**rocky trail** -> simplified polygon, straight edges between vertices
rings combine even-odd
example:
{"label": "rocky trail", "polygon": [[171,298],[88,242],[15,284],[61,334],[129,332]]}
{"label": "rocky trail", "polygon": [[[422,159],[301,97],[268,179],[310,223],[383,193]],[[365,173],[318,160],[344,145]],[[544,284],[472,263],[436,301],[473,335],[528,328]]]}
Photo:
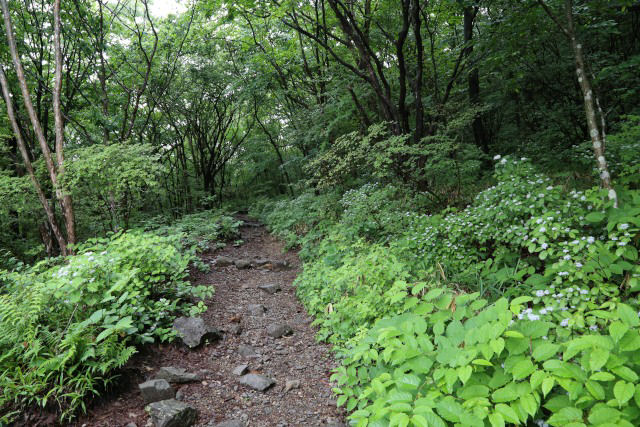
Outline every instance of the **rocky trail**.
{"label": "rocky trail", "polygon": [[186,336],[195,332],[194,344],[202,339],[203,343],[191,349],[178,339],[172,344],[154,346],[136,357],[118,381],[118,392],[89,408],[88,414],[77,421],[76,426],[179,427],[195,426],[240,427],[344,426],[344,415],[336,406],[332,396],[329,378],[335,365],[328,346],[316,342],[311,318],[297,299],[292,284],[301,267],[295,252],[283,253],[283,244],[268,234],[264,226],[246,220],[241,229],[242,246],[230,246],[204,257],[204,261],[212,264],[211,272],[195,273],[191,280],[198,284],[209,284],[215,287],[215,295],[206,302],[208,309],[195,324],[193,319],[181,319],[175,326],[187,328]]}

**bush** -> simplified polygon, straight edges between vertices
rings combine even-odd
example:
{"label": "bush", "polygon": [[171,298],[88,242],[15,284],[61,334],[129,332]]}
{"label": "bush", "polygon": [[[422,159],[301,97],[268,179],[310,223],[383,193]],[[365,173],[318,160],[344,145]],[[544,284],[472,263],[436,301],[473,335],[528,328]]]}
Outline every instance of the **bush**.
{"label": "bush", "polygon": [[[315,237],[295,235],[306,261],[304,271],[297,281],[297,293],[320,327],[318,337],[335,345],[344,362],[334,375],[339,404],[347,406],[354,424],[361,426],[491,425],[524,424],[582,426],[587,425],[637,425],[640,421],[640,387],[636,386],[640,367],[633,353],[640,349],[639,318],[640,265],[637,258],[640,241],[640,193],[633,183],[617,187],[621,206],[614,210],[601,189],[570,190],[537,171],[527,159],[497,158],[494,186],[483,191],[463,210],[451,208],[430,216],[408,208],[416,198],[400,198],[392,186],[367,185],[343,194],[337,219],[305,230]],[[289,233],[291,205],[280,201],[266,221],[276,220],[281,234]],[[635,161],[621,170],[624,176],[634,175]],[[305,200],[305,206],[317,206],[313,200]]]}
{"label": "bush", "polygon": [[[536,315],[540,308],[532,297],[522,297],[509,301],[503,298],[490,305],[476,294],[457,294],[447,289],[434,288],[421,298],[411,297],[414,307],[409,313],[381,320],[349,354],[332,378],[339,384],[333,391],[340,395],[338,405],[346,404],[348,410],[358,409],[351,416],[358,426],[399,425],[431,426],[460,425],[476,426],[537,423],[541,425],[565,426],[605,425],[634,426],[640,422],[640,386],[636,386],[640,365],[634,354],[640,347],[638,304],[609,303],[602,309],[585,313],[576,319],[577,311],[561,305],[551,313],[549,305],[544,305],[545,315]],[[585,333],[573,327],[590,323],[589,317],[597,320]],[[535,309],[526,308],[526,303],[534,303]]]}
{"label": "bush", "polygon": [[199,252],[203,252],[221,247],[224,247],[224,242],[237,237],[239,227],[243,222],[236,219],[231,215],[223,211],[208,210],[197,213],[186,215],[171,224],[156,225],[158,224],[148,223],[146,228],[152,230],[158,234],[168,236],[180,236],[183,246],[193,248]]}
{"label": "bush", "polygon": [[100,393],[113,380],[115,370],[123,365],[136,351],[136,345],[150,342],[171,340],[174,335],[171,328],[172,320],[181,313],[198,313],[206,309],[202,302],[196,304],[195,299],[211,295],[211,287],[192,286],[186,281],[189,263],[193,260],[193,252],[185,251],[177,239],[136,231],[116,234],[104,239],[93,239],[77,248],[77,255],[63,259],[45,260],[23,272],[0,272],[3,292],[0,296],[0,387],[0,406],[5,414],[0,421],[7,422],[21,410],[31,405],[58,407],[62,420],[70,419],[78,408],[84,409],[86,397]]}

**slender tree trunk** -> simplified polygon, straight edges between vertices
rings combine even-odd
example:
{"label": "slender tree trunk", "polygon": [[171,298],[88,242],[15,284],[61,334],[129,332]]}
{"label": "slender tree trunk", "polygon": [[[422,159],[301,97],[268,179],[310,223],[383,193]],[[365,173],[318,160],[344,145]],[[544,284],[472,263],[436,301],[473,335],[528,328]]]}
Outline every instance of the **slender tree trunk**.
{"label": "slender tree trunk", "polygon": [[4,99],[6,104],[8,117],[14,132],[19,150],[23,159],[24,165],[31,180],[39,200],[43,207],[50,227],[60,248],[62,255],[67,255],[67,244],[58,226],[55,216],[55,214],[48,201],[36,176],[31,162],[18,124],[9,92],[7,80],[2,67],[0,67],[0,82]]}
{"label": "slender tree trunk", "polygon": [[[471,7],[469,6],[464,8],[464,27],[463,29],[467,61],[469,61],[473,50],[473,27],[475,18],[477,15],[477,7]],[[477,67],[472,64],[468,76],[468,91],[470,102],[476,107],[480,101],[480,91],[479,72]],[[488,143],[482,119],[478,114],[472,121],[472,127],[475,143],[480,148],[486,153],[488,152]]]}
{"label": "slender tree trunk", "polygon": [[551,10],[544,0],[538,0],[539,3],[565,36],[569,39],[574,55],[577,77],[583,97],[586,118],[589,134],[592,142],[592,146],[600,174],[601,183],[602,187],[608,190],[608,198],[613,201],[614,207],[618,208],[618,201],[617,194],[611,183],[611,177],[608,168],[605,156],[603,136],[604,129],[600,129],[597,119],[592,88],[586,70],[583,48],[581,43],[577,39],[573,15],[573,0],[565,0],[565,8],[567,23],[566,28]]}
{"label": "slender tree trunk", "polygon": [[[23,67],[18,53],[7,0],[0,0],[0,6],[2,10],[8,45],[21,91],[24,104],[33,127],[36,138],[40,146],[46,167],[53,187],[63,209],[67,234],[67,241],[60,251],[64,254],[68,253],[67,243],[75,243],[75,237],[73,213],[70,196],[64,195],[58,184],[58,173],[42,127],[32,102]],[[57,12],[54,4],[54,24],[57,28],[57,35],[54,41],[56,45],[56,86],[53,97],[54,106],[57,110],[56,119],[56,148],[59,149],[58,156],[58,162],[63,161],[63,153],[62,149],[63,139],[58,133],[58,123],[60,127],[59,131],[63,133],[62,115],[60,107],[60,94],[62,59],[60,41],[59,0],[55,0],[58,2]],[[65,199],[70,202],[65,205]]]}
{"label": "slender tree trunk", "polygon": [[[58,170],[57,171],[58,175],[64,175],[64,121],[61,106],[62,74],[63,62],[61,43],[61,29],[60,6],[61,0],[55,0],[53,9],[54,25],[55,76],[55,80],[53,92],[53,105],[55,125],[56,154]],[[61,203],[64,214],[68,244],[73,245],[76,243],[75,229],[75,221],[72,201],[71,197],[68,193],[62,195]]]}

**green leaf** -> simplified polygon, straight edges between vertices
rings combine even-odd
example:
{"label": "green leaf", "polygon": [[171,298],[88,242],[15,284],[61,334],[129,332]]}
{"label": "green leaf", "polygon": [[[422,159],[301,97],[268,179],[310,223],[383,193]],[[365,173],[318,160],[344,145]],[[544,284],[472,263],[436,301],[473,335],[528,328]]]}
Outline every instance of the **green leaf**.
{"label": "green leaf", "polygon": [[417,427],[429,427],[429,425],[425,417],[421,415],[417,414],[412,416],[411,419],[412,424]]}
{"label": "green leaf", "polygon": [[505,404],[500,403],[495,406],[496,411],[501,414],[505,421],[516,424],[520,423],[518,416],[516,412],[512,407]]}
{"label": "green leaf", "polygon": [[542,382],[541,390],[542,390],[544,396],[546,397],[553,387],[555,383],[555,379],[552,377],[547,377],[549,378],[545,378]]}
{"label": "green leaf", "polygon": [[633,327],[637,327],[640,322],[638,317],[638,313],[628,305],[622,303],[618,303],[617,312],[620,319],[627,325]]}
{"label": "green leaf", "polygon": [[621,322],[617,321],[610,323],[609,330],[610,334],[616,343],[617,342],[621,339],[628,330],[629,328],[627,325]]}
{"label": "green leaf", "polygon": [[560,346],[555,344],[549,343],[539,344],[534,350],[533,353],[533,358],[537,361],[541,362],[546,360],[554,356],[559,352]]}
{"label": "green leaf", "polygon": [[535,366],[528,358],[517,363],[513,368],[512,373],[515,380],[519,380],[523,379],[527,377],[535,370]]}
{"label": "green leaf", "polygon": [[608,372],[595,372],[590,378],[591,380],[598,381],[611,381],[615,379],[614,375]]}
{"label": "green leaf", "polygon": [[591,212],[585,216],[585,219],[589,222],[594,223],[598,223],[602,221],[605,217],[605,214],[601,212]]}
{"label": "green leaf", "polygon": [[464,385],[471,376],[473,372],[473,368],[471,366],[467,365],[468,366],[461,367],[457,369],[458,376]]}
{"label": "green leaf", "polygon": [[591,371],[597,371],[601,369],[606,363],[609,358],[610,354],[608,350],[601,348],[596,348],[591,351],[589,359],[589,364]]}
{"label": "green leaf", "polygon": [[622,381],[618,381],[614,387],[614,396],[618,402],[619,407],[621,407],[632,398],[635,392],[635,388],[633,384]]}
{"label": "green leaf", "polygon": [[505,422],[503,416],[499,413],[491,413],[488,418],[490,422],[492,427],[503,427],[505,426]]}

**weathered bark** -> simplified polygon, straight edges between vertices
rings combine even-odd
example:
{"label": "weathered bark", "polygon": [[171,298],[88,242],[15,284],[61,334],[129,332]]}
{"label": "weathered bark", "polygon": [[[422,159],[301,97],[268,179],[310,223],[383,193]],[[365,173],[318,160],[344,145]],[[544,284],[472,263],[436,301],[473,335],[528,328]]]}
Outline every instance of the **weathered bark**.
{"label": "weathered bark", "polygon": [[[611,177],[608,168],[605,156],[603,137],[604,129],[600,129],[597,118],[593,92],[586,70],[583,48],[581,43],[577,39],[573,15],[573,0],[565,0],[565,9],[567,21],[566,27],[560,21],[543,0],[538,0],[539,3],[565,36],[569,39],[574,55],[576,73],[583,97],[586,119],[593,150],[600,173],[601,184],[603,188],[607,189],[609,199],[613,201],[614,207],[618,208],[618,201],[617,194],[611,183]],[[604,125],[604,116],[602,119]]]}
{"label": "weathered bark", "polygon": [[[55,126],[55,143],[57,163],[57,171],[58,175],[64,174],[64,123],[61,105],[62,75],[63,61],[62,55],[61,40],[60,0],[55,0],[53,9],[54,27],[54,45],[55,67],[54,87],[52,96]],[[62,194],[61,203],[64,215],[67,234],[67,244],[74,245],[76,241],[74,213],[71,196],[67,193]]]}

